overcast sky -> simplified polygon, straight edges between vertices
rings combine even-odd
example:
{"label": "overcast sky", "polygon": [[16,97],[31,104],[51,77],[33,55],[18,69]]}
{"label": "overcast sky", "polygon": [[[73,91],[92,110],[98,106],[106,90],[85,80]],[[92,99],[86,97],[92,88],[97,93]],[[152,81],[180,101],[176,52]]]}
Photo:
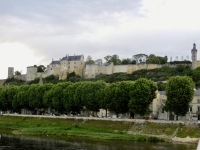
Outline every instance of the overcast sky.
{"label": "overcast sky", "polygon": [[177,55],[180,61],[182,56],[191,58],[191,51],[194,41],[200,51],[200,20],[199,16],[200,12],[199,8],[200,4],[200,0],[41,0],[0,0],[0,64],[1,71],[0,75],[0,79],[7,78],[8,67],[13,67],[25,74],[27,66],[38,65],[48,65],[52,59],[57,60],[67,55],[79,55],[84,54],[85,60],[89,54],[95,60],[100,58],[104,61],[104,56],[117,54],[121,59],[126,58],[131,58],[133,55],[141,53],[148,54],[154,54],[158,56],[168,56],[168,60],[172,56],[174,61]]}

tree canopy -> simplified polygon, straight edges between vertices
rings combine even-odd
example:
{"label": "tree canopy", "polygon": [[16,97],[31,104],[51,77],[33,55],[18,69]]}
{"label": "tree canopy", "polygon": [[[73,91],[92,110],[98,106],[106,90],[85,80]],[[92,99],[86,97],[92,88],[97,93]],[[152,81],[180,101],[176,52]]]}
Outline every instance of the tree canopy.
{"label": "tree canopy", "polygon": [[181,116],[185,116],[189,109],[189,104],[192,100],[194,93],[194,83],[190,77],[184,76],[174,76],[176,77],[171,77],[168,82],[166,86],[166,92],[167,100],[165,103],[165,110],[175,114],[176,115]]}
{"label": "tree canopy", "polygon": [[134,83],[130,92],[130,96],[131,100],[129,102],[129,107],[131,112],[142,115],[142,116],[148,113],[149,111],[149,106],[152,102],[155,97],[156,99],[156,94],[157,86],[153,81],[145,79],[146,78],[140,78]]}

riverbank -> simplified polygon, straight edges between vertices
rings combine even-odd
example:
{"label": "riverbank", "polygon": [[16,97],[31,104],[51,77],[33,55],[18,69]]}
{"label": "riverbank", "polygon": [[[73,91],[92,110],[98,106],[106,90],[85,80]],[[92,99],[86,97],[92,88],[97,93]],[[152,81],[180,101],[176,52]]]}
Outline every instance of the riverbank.
{"label": "riverbank", "polygon": [[[0,116],[0,128],[9,130],[12,134],[16,135],[41,136],[46,136],[62,137],[62,138],[71,136],[76,137],[84,137],[96,139],[109,140],[122,140],[145,141],[176,141],[178,137],[179,139],[182,138],[184,143],[184,138],[190,137],[191,139],[195,138],[199,138],[200,132],[199,128],[195,125],[191,126],[184,125],[181,123],[177,124],[173,123],[157,123],[145,121],[127,121],[122,119],[120,120],[97,120],[89,118],[45,118],[40,116],[34,117],[10,116],[6,116],[2,115],[4,116]],[[188,142],[198,143],[193,140],[187,141]],[[181,142],[180,140],[177,142]]]}

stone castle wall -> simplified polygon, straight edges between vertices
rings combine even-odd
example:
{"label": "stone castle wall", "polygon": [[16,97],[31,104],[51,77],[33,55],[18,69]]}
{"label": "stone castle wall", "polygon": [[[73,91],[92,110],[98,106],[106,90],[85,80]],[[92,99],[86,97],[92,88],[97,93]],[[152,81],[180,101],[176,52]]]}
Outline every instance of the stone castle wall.
{"label": "stone castle wall", "polygon": [[86,65],[85,78],[95,78],[96,75],[101,74],[107,74],[120,73],[120,72],[130,74],[135,71],[143,69],[151,70],[152,69],[160,68],[165,65],[151,64],[144,64],[128,65],[113,65],[113,63],[110,63],[110,64],[106,66],[96,65]]}

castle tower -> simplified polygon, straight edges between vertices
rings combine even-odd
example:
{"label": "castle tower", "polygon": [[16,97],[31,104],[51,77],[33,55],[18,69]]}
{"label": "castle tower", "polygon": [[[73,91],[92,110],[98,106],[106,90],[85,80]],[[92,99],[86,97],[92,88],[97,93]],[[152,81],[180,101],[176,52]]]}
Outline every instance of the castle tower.
{"label": "castle tower", "polygon": [[194,42],[193,47],[192,51],[191,49],[192,57],[192,69],[196,69],[197,67],[197,52],[196,45]]}
{"label": "castle tower", "polygon": [[10,78],[14,77],[14,67],[8,67],[8,78]]}

